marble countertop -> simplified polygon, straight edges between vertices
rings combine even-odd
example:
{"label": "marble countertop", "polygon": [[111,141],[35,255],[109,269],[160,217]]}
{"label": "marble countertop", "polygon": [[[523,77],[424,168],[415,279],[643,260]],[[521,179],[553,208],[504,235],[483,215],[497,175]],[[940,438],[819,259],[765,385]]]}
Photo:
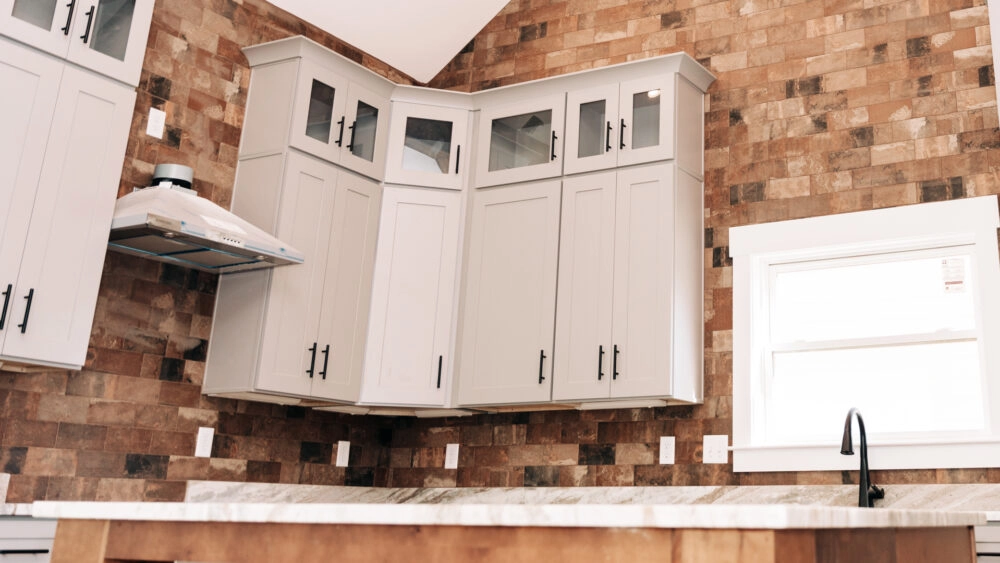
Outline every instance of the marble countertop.
{"label": "marble countertop", "polygon": [[621,504],[361,504],[211,503],[73,502],[40,501],[32,504],[32,516],[43,518],[134,520],[157,521],[305,523],[341,524],[496,526],[567,527],[799,529],[973,526],[987,522],[983,513],[793,505],[643,505]]}

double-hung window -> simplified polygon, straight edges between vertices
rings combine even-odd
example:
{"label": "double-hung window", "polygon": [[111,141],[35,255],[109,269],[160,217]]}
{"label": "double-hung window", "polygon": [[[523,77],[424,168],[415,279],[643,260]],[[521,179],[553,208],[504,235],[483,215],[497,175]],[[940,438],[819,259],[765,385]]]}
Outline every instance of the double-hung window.
{"label": "double-hung window", "polygon": [[872,467],[882,469],[977,467],[1000,466],[1000,265],[997,248],[997,197],[991,196],[733,228],[729,236],[734,268],[734,470],[739,471],[833,470],[857,467],[857,459],[839,455],[840,436],[848,409],[858,407],[866,421]]}

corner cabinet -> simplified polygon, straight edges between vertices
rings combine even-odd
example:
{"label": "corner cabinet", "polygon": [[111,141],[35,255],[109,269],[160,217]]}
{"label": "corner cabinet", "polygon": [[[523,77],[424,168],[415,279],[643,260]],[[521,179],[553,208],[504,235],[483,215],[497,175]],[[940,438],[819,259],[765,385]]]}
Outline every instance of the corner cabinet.
{"label": "corner cabinet", "polygon": [[473,194],[468,243],[468,251],[457,400],[460,406],[547,402],[551,399],[553,348],[553,327],[555,314],[560,202],[560,181],[556,180],[477,191]]}
{"label": "corner cabinet", "polygon": [[58,57],[130,85],[138,85],[154,4],[153,0],[70,0],[66,2],[53,0],[0,0],[0,34],[16,40]]}
{"label": "corner cabinet", "polygon": [[556,177],[561,175],[563,164],[562,137],[564,126],[565,95],[561,93],[484,108],[480,111],[477,147],[476,186],[483,187]]}
{"label": "corner cabinet", "polygon": [[284,154],[241,161],[238,168],[233,211],[302,251],[307,256],[305,264],[225,275],[220,280],[203,392],[222,396],[291,403],[309,399],[356,402],[360,389],[381,190],[376,183],[313,158],[290,151]]}
{"label": "corner cabinet", "polygon": [[703,195],[701,181],[681,171],[672,162],[564,179],[560,245],[553,400],[560,401],[661,397],[690,402],[701,401],[702,326],[701,295],[703,265],[702,236]]}
{"label": "corner cabinet", "polygon": [[247,115],[240,147],[240,158],[258,157],[282,151],[289,146],[379,181],[384,175],[390,107],[389,98],[394,85],[360,66],[302,37],[293,37],[245,49],[252,71],[247,107]]}
{"label": "corner cabinet", "polygon": [[468,132],[469,112],[463,109],[394,101],[389,141],[386,181],[390,183],[461,190],[466,176],[465,171],[473,159],[466,143]]}
{"label": "corner cabinet", "polygon": [[374,279],[361,404],[415,405],[443,407],[447,402],[453,363],[453,324],[460,233],[461,197],[457,192],[389,186],[384,188]]}
{"label": "corner cabinet", "polygon": [[4,102],[0,112],[0,206],[0,298],[0,361],[7,370],[26,364],[75,369],[83,365],[91,331],[113,210],[135,101],[134,90],[63,63],[41,53],[0,39],[0,83],[4,84]]}

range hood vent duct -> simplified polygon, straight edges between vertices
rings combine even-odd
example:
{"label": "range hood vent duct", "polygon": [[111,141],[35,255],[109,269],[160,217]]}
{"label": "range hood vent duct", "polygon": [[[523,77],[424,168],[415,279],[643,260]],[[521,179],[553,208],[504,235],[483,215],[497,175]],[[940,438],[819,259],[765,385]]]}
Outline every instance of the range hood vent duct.
{"label": "range hood vent duct", "polygon": [[229,273],[302,263],[305,257],[298,251],[240,217],[189,190],[194,174],[189,167],[173,164],[161,165],[155,167],[152,187],[138,188],[117,201],[110,232],[109,249],[212,273]]}

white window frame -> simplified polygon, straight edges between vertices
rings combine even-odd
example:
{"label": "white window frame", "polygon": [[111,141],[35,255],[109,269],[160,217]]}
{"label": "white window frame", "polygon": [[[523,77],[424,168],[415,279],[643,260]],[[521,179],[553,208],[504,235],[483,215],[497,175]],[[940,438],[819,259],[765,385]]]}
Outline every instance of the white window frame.
{"label": "white window frame", "polygon": [[768,336],[754,333],[753,326],[761,326],[768,305],[767,288],[773,266],[799,260],[821,260],[968,245],[972,245],[972,288],[977,310],[977,327],[981,332],[980,359],[984,382],[986,430],[979,435],[952,439],[936,434],[915,434],[893,441],[869,440],[870,465],[874,469],[978,468],[1000,466],[1000,259],[997,234],[1000,220],[996,195],[730,228],[730,253],[733,259],[733,459],[735,472],[834,470],[857,469],[858,457],[840,455],[840,428],[832,428],[829,442],[813,444],[764,444],[753,440],[754,403],[766,374],[760,356],[760,339]]}

